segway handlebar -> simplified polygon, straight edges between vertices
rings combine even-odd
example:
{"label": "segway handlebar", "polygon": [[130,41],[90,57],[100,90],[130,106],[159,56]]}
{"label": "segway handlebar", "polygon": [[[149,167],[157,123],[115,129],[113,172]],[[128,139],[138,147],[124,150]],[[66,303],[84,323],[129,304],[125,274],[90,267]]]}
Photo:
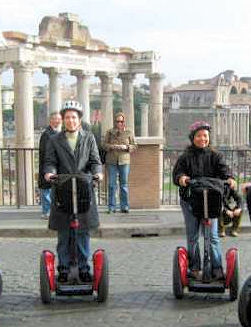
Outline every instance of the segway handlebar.
{"label": "segway handlebar", "polygon": [[[194,185],[199,182],[199,180],[200,176],[199,178],[195,178],[187,180],[188,187],[190,185]],[[217,180],[221,180],[224,186],[225,185],[229,185],[229,184],[227,180],[223,180],[219,178],[208,177],[209,179],[213,180],[213,179]],[[206,179],[205,180],[208,178],[206,177],[202,177]]]}
{"label": "segway handlebar", "polygon": [[[71,174],[55,174],[50,177],[50,182],[52,183],[58,181],[59,178],[80,178],[86,176],[91,176],[88,174],[81,174],[77,173],[73,173]],[[94,182],[98,182],[99,180],[98,176],[94,175],[92,175],[92,179]]]}

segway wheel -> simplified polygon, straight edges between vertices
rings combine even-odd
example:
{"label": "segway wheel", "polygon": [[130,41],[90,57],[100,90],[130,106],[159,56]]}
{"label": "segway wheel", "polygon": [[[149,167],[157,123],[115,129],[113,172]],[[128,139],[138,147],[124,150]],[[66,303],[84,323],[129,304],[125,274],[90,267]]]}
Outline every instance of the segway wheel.
{"label": "segway wheel", "polygon": [[0,273],[0,296],[2,294],[3,284],[2,280],[2,276]]}
{"label": "segway wheel", "polygon": [[46,266],[44,254],[42,252],[40,259],[40,291],[41,299],[44,304],[48,304],[51,303],[52,298],[51,295],[50,285],[47,271]]}
{"label": "segway wheel", "polygon": [[238,305],[238,312],[239,320],[242,326],[245,327],[251,327],[251,276],[249,276],[247,280],[245,282],[241,290]]}
{"label": "segway wheel", "polygon": [[184,288],[182,283],[180,270],[179,259],[179,254],[178,249],[176,249],[173,259],[173,293],[176,299],[182,299],[184,295]]}
{"label": "segway wheel", "polygon": [[103,253],[103,261],[102,272],[98,287],[97,292],[97,302],[105,302],[107,299],[109,291],[109,270],[108,259],[106,254],[104,250]]}
{"label": "segway wheel", "polygon": [[239,261],[238,252],[236,252],[235,260],[234,265],[234,270],[233,275],[230,282],[229,287],[230,295],[230,299],[231,301],[235,301],[236,300],[238,296],[239,286]]}

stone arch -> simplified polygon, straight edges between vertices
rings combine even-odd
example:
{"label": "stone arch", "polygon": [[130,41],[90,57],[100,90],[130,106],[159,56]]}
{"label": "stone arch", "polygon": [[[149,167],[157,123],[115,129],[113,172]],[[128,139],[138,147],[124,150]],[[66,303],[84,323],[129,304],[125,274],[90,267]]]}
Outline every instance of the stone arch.
{"label": "stone arch", "polygon": [[230,94],[237,94],[238,92],[236,87],[234,86],[233,85],[230,91]]}

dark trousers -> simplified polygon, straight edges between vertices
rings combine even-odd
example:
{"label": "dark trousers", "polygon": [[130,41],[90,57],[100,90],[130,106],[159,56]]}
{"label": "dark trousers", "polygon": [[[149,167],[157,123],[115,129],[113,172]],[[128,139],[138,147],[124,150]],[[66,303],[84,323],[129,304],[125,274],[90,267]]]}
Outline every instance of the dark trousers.
{"label": "dark trousers", "polygon": [[219,231],[221,232],[225,232],[225,227],[230,224],[232,224],[232,228],[231,226],[232,231],[238,231],[240,225],[242,213],[238,216],[236,216],[232,218],[228,217],[226,213],[222,213],[219,219]]}
{"label": "dark trousers", "polygon": [[246,198],[248,211],[250,220],[251,222],[251,187],[249,187],[248,189],[247,187]]}
{"label": "dark trousers", "polygon": [[[71,229],[66,230],[58,231],[58,239],[57,250],[58,256],[59,270],[68,272],[69,270],[71,259],[70,242],[70,238],[74,237],[74,231]],[[90,271],[90,266],[88,260],[90,256],[90,235],[88,231],[84,229],[80,229],[76,231],[77,235],[76,234],[77,256],[78,266],[80,270],[86,271]]]}

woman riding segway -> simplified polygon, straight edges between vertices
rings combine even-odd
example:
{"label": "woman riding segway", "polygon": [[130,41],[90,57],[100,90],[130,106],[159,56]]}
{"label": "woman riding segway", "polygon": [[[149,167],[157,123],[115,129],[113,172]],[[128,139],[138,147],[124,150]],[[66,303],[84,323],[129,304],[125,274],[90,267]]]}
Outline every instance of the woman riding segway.
{"label": "woman riding segway", "polygon": [[[188,252],[189,272],[189,276],[195,279],[199,279],[201,276],[201,261],[199,245],[199,236],[200,220],[195,217],[189,202],[188,185],[190,180],[200,177],[210,177],[225,180],[229,183],[230,187],[234,187],[235,181],[231,176],[221,154],[210,147],[210,137],[211,127],[206,121],[197,121],[190,126],[190,132],[189,137],[191,144],[178,159],[173,170],[173,180],[176,185],[179,186],[180,202],[185,221]],[[211,236],[210,234],[212,265],[212,277],[216,280],[222,280],[224,277],[222,266],[222,257],[219,238],[218,235],[218,219],[212,219],[211,222]]]}

